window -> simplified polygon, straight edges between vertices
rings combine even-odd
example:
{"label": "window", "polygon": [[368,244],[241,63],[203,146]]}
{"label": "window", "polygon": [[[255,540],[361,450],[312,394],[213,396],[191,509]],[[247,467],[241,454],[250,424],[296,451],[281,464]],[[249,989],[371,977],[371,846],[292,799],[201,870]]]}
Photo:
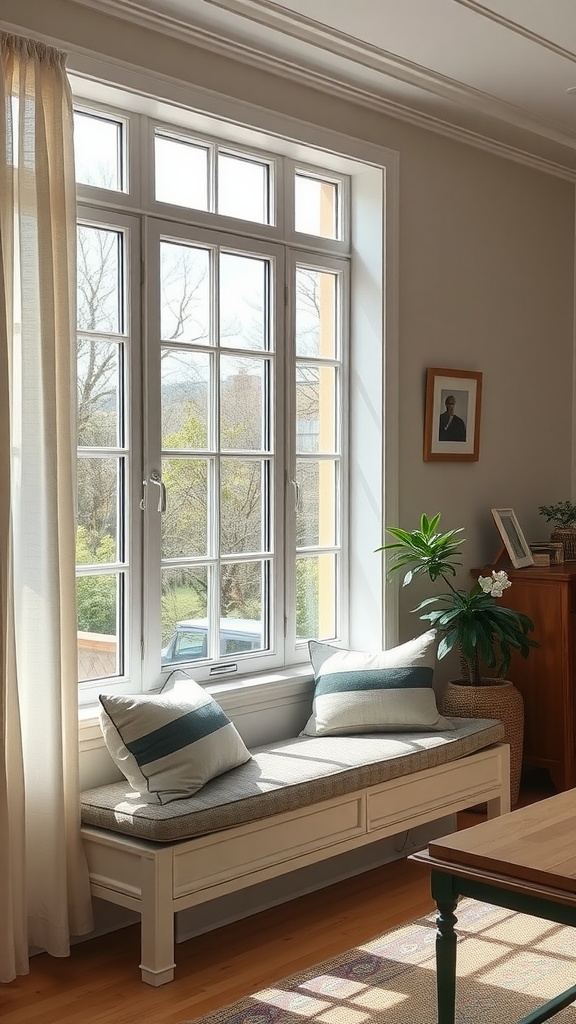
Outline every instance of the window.
{"label": "window", "polygon": [[[76,112],[76,149],[80,205],[78,233],[78,636],[81,699],[89,703],[100,690],[156,689],[174,668],[192,664],[198,681],[268,670],[307,661],[307,639],[345,639],[345,545],[347,514],[348,359],[350,260],[347,177],[276,154],[254,150],[130,113],[84,106]],[[150,175],[139,182],[124,169],[135,166],[133,148],[139,138],[148,138]]]}

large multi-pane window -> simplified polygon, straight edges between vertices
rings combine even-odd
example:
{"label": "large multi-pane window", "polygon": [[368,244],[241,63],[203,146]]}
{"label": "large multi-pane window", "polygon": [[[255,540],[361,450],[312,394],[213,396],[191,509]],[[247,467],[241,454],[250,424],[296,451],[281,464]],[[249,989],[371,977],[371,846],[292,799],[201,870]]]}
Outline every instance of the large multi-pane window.
{"label": "large multi-pane window", "polygon": [[[345,625],[344,587],[349,259],[347,232],[348,181],[316,166],[236,146],[122,112],[81,107],[75,114],[76,167],[80,198],[78,232],[78,628],[79,680],[86,701],[103,689],[155,689],[173,668],[190,668],[198,680],[245,674],[307,660],[307,639],[340,639]],[[136,185],[131,178],[137,136],[148,140],[148,155]]]}

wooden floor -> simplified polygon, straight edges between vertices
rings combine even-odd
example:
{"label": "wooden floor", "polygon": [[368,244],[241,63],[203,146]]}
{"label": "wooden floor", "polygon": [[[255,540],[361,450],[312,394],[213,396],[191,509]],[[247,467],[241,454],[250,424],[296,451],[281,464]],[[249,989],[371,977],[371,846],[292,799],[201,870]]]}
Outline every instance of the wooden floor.
{"label": "wooden floor", "polygon": [[[76,945],[68,959],[56,959],[43,954],[31,958],[30,974],[0,988],[0,1021],[4,1024],[176,1024],[198,1018],[278,980],[364,942],[389,929],[433,910],[426,868],[403,859],[303,897],[205,935],[178,944],[176,981],[156,990],[140,982],[138,925]],[[524,783],[520,803],[529,803],[555,792],[546,777],[533,776]],[[480,822],[482,815],[468,812],[458,817],[459,829]]]}

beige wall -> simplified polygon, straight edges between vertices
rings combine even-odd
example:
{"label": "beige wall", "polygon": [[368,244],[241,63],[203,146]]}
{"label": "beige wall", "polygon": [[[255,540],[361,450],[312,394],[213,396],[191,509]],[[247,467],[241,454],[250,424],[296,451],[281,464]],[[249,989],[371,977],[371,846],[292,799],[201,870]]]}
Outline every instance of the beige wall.
{"label": "beige wall", "polygon": [[[499,544],[490,514],[491,506],[515,508],[529,540],[548,536],[548,528],[537,512],[538,505],[571,496],[573,384],[573,306],[574,186],[566,181],[416,127],[268,75],[253,68],[210,55],[177,40],[161,37],[62,0],[2,0],[1,17],[17,26],[135,64],[394,149],[400,153],[400,460],[399,501],[401,525],[414,526],[421,512],[442,511],[444,527],[465,526],[469,539],[466,551],[466,567],[491,559]],[[469,465],[422,462],[423,403],[425,368],[430,365],[479,370],[484,374],[480,461]],[[407,612],[418,596],[414,591],[405,601],[401,623],[403,635],[415,631]]]}

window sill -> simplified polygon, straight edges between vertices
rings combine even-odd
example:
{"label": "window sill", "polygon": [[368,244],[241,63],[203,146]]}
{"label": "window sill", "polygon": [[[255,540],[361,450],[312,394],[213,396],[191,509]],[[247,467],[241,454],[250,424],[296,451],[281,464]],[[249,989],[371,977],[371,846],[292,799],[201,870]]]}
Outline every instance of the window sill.
{"label": "window sill", "polygon": [[[302,698],[310,696],[313,674],[309,665],[291,667],[285,670],[218,683],[213,683],[205,688],[218,702],[230,717],[256,713],[288,703],[300,702]],[[96,705],[79,708],[79,746],[80,752],[105,747],[99,723],[98,709]]]}

